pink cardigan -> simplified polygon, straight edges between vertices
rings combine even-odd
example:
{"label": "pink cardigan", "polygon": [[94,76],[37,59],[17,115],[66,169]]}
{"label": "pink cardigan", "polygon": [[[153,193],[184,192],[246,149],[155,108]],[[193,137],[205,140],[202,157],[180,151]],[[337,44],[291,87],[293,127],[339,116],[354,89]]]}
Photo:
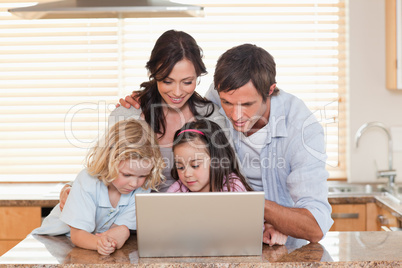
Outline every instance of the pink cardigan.
{"label": "pink cardigan", "polygon": [[[242,183],[238,177],[235,173],[231,173],[229,176],[230,179],[231,189],[234,192],[245,192],[247,191],[245,187]],[[179,180],[178,180],[169,187],[167,191],[168,193],[179,192],[189,192],[189,189]],[[223,192],[227,192],[228,190],[226,184],[223,189]]]}

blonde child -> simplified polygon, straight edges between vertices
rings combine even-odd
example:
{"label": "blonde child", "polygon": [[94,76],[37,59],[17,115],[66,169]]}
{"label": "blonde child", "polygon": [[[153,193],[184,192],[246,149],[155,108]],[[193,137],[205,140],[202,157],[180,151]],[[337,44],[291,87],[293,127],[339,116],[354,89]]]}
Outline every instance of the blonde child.
{"label": "blonde child", "polygon": [[222,129],[215,123],[205,119],[188,123],[175,133],[173,144],[174,162],[172,170],[172,177],[178,181],[170,186],[167,192],[217,192],[226,191],[231,192],[252,191],[246,180],[241,174],[234,150],[231,146]]}
{"label": "blonde child", "polygon": [[88,154],[86,168],[78,174],[62,212],[58,204],[43,222],[42,226],[34,230],[33,234],[57,235],[66,234],[71,236],[71,240],[76,246],[87,249],[97,250],[99,254],[108,255],[123,246],[130,234],[130,229],[136,229],[135,206],[135,194],[146,192],[156,188],[162,181],[162,170],[164,165],[154,133],[144,121],[132,119],[116,123]]}

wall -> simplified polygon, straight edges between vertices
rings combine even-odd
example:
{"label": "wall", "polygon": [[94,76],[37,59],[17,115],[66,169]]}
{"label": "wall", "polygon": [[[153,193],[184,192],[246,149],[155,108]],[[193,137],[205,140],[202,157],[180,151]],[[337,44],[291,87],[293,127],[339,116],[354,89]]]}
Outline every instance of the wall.
{"label": "wall", "polygon": [[[396,126],[402,126],[402,91],[391,91],[385,88],[385,6],[384,0],[349,0],[349,68],[350,72],[349,85],[348,144],[348,182],[386,182],[387,179],[377,179],[375,175],[376,170],[375,161],[380,169],[388,169],[388,142],[385,132],[379,129],[373,128],[364,133],[359,143],[359,148],[355,148],[354,136],[359,127],[366,122],[379,121],[389,127]],[[396,181],[402,183],[402,151],[394,152],[394,168],[398,173]],[[402,137],[392,137],[400,141]]]}

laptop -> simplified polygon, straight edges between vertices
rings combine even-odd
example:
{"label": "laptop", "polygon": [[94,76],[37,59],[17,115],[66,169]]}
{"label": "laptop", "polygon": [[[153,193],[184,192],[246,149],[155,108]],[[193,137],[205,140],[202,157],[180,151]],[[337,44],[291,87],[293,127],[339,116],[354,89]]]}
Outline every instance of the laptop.
{"label": "laptop", "polygon": [[229,256],[262,255],[262,247],[264,204],[264,192],[212,192],[210,193],[160,193],[136,194],[137,238],[139,257],[207,256]]}

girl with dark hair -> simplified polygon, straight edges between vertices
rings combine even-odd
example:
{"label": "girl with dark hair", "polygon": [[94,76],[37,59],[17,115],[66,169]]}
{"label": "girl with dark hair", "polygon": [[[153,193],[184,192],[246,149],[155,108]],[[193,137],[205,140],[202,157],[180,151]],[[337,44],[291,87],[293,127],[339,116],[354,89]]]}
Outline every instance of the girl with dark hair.
{"label": "girl with dark hair", "polygon": [[170,186],[167,192],[219,192],[226,191],[230,192],[253,191],[239,170],[239,165],[234,151],[223,131],[216,123],[204,119],[188,123],[175,133],[173,145],[174,163],[172,170],[172,177],[177,180],[172,186]]}

